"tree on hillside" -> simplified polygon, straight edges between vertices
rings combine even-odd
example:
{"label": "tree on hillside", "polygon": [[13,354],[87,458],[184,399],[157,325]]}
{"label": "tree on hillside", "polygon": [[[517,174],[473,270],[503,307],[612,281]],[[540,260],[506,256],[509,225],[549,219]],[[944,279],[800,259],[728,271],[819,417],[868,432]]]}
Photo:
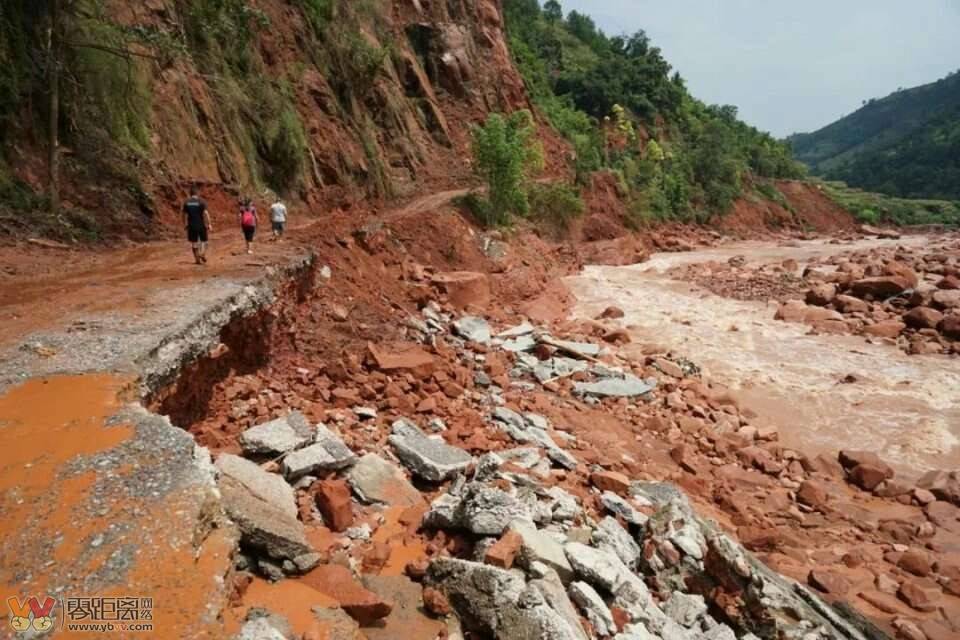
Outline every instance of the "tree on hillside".
{"label": "tree on hillside", "polygon": [[563,8],[557,0],[547,0],[543,7],[543,13],[547,20],[553,22],[560,22],[563,18]]}
{"label": "tree on hillside", "polygon": [[[60,205],[60,131],[63,124],[64,93],[63,86],[64,80],[75,85],[78,79],[77,59],[87,52],[91,51],[119,59],[129,67],[135,57],[157,59],[153,55],[132,49],[130,45],[134,42],[133,34],[107,19],[102,0],[46,0],[46,22],[43,27],[43,43],[41,57],[45,62],[48,104],[48,195],[51,212],[58,213]],[[123,101],[124,97],[113,95],[111,99]]]}
{"label": "tree on hillside", "polygon": [[525,184],[532,173],[540,169],[543,164],[542,149],[536,137],[536,128],[530,111],[522,110],[506,116],[496,113],[489,114],[485,125],[472,127],[472,147],[476,173],[486,181],[488,191],[486,201],[481,203],[479,215],[488,227],[508,223],[512,214],[525,215],[529,209]]}

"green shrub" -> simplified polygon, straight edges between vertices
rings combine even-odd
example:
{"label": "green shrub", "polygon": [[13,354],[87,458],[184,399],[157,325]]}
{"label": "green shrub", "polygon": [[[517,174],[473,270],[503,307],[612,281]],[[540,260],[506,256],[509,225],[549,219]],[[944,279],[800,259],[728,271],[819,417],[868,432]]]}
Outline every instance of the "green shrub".
{"label": "green shrub", "polygon": [[582,215],[585,209],[585,204],[578,190],[573,185],[562,183],[550,183],[548,184],[533,184],[528,191],[528,196],[531,219],[543,222],[558,231],[566,231],[573,220]]}
{"label": "green shrub", "polygon": [[306,137],[299,116],[293,107],[288,105],[275,120],[271,121],[263,132],[260,142],[260,152],[265,162],[264,176],[272,190],[279,193],[285,193],[298,186],[308,151]]}
{"label": "green shrub", "polygon": [[541,168],[543,163],[542,150],[536,138],[536,130],[531,114],[524,110],[506,116],[496,113],[489,114],[485,125],[472,127],[472,148],[475,171],[486,182],[488,206],[483,208],[483,215],[480,220],[485,226],[495,226],[509,223],[511,215],[524,215],[530,210],[525,184],[531,173]]}

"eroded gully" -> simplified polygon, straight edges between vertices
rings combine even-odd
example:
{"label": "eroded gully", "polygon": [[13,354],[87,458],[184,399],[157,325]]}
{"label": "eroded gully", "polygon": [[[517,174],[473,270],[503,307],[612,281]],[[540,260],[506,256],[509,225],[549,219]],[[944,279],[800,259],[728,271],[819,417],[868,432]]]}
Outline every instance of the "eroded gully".
{"label": "eroded gully", "polygon": [[[654,254],[648,262],[625,267],[590,266],[566,282],[578,299],[573,315],[590,319],[612,304],[626,312],[623,322],[637,342],[659,344],[699,365],[706,376],[729,386],[743,404],[758,414],[759,422],[778,427],[783,444],[810,454],[831,453],[844,448],[875,450],[905,475],[912,478],[927,470],[960,468],[960,359],[938,356],[910,356],[887,344],[872,344],[856,336],[809,335],[809,326],[774,321],[775,304],[725,299],[665,275],[673,267],[744,255],[749,262],[778,262],[792,257],[799,262],[801,270],[810,258],[889,244],[924,244],[926,237],[917,236],[895,241],[865,240],[841,245],[809,240],[786,246],[771,242],[738,243],[693,252]],[[857,380],[852,384],[839,382],[851,373]]]}

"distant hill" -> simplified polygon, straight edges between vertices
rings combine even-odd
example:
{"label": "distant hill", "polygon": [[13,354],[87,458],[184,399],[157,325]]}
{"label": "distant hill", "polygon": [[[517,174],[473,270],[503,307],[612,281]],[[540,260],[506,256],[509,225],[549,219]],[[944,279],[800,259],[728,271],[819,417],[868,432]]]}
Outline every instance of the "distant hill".
{"label": "distant hill", "polygon": [[797,158],[809,166],[812,172],[832,180],[842,180],[853,186],[900,197],[921,198],[960,199],[960,70],[934,83],[896,92],[882,99],[872,100],[859,110],[813,133],[794,135],[789,139]]}

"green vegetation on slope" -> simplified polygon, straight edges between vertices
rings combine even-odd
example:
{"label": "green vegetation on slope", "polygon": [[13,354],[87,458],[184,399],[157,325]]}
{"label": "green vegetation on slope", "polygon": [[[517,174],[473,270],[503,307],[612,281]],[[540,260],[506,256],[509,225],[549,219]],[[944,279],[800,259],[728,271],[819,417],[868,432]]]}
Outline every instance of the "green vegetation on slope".
{"label": "green vegetation on slope", "polygon": [[869,224],[889,223],[903,225],[943,224],[953,226],[960,226],[960,202],[953,202],[942,200],[918,199],[903,199],[853,188],[841,181],[821,182],[821,187],[828,196],[851,213],[861,222]]}
{"label": "green vegetation on slope", "polygon": [[808,164],[813,172],[832,180],[843,180],[854,186],[903,198],[960,199],[960,72],[956,72],[940,81],[911,89],[898,91],[883,99],[870,101],[857,111],[814,133],[794,135],[790,140],[798,158]]}
{"label": "green vegetation on slope", "polygon": [[560,3],[550,0],[541,8],[537,0],[504,0],[510,48],[534,102],[554,127],[574,145],[578,178],[583,179],[592,171],[609,170],[617,172],[624,191],[642,218],[701,220],[725,211],[742,192],[747,174],[770,178],[800,177],[803,168],[792,160],[788,146],[738,120],[735,106],[708,106],[690,96],[680,75],[675,73],[642,31],[627,37],[609,37],[599,30],[590,18],[573,10],[564,18]]}

